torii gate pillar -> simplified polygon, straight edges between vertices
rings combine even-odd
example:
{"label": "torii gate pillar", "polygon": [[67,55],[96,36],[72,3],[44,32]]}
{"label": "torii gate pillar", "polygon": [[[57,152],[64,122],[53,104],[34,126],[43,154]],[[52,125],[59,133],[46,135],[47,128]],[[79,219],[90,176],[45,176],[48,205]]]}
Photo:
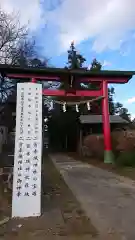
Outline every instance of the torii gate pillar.
{"label": "torii gate pillar", "polygon": [[[63,81],[68,81],[69,77],[76,76],[75,80],[77,77],[79,82],[100,82],[102,85],[102,89],[98,90],[76,90],[76,96],[79,97],[98,97],[103,96],[104,98],[102,101],[102,113],[103,121],[104,143],[104,162],[107,163],[113,163],[114,159],[112,151],[111,140],[111,136],[109,116],[108,97],[108,89],[107,84],[110,83],[116,84],[120,83],[123,84],[128,82],[132,77],[135,73],[134,71],[108,71],[104,70],[100,71],[89,71],[82,69],[77,70],[79,69],[47,68],[43,69],[43,68],[39,69],[27,68],[22,68],[4,65],[2,63],[0,66],[0,72],[6,74],[6,76],[13,79],[19,78],[24,78],[31,79],[31,82],[35,83],[39,78],[40,82],[41,80],[46,81],[55,81],[62,82],[64,78],[65,80]],[[68,93],[67,94],[65,90],[51,89],[45,89],[44,91],[43,89],[43,94],[47,96],[59,96],[63,97],[67,96],[74,96],[74,93]]]}
{"label": "torii gate pillar", "polygon": [[103,125],[104,141],[104,163],[114,163],[114,156],[112,151],[111,140],[110,122],[109,116],[109,112],[108,97],[108,85],[106,80],[103,80],[102,84],[102,88],[104,99],[103,97],[102,104],[102,111]]}

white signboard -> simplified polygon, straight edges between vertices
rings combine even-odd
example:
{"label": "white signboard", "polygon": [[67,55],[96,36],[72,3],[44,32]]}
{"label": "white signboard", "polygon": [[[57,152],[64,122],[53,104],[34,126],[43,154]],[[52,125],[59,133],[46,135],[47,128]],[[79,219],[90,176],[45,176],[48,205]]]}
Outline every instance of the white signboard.
{"label": "white signboard", "polygon": [[17,86],[17,99],[16,122],[16,132],[15,147],[14,168],[13,185],[12,208],[12,217],[20,217],[41,216],[41,165],[42,143],[42,85],[33,83],[18,83]]}

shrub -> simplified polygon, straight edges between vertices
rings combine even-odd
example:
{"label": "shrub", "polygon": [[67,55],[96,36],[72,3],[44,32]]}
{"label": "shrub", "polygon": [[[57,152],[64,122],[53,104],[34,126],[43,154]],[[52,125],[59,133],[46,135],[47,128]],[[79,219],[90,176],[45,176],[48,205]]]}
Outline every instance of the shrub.
{"label": "shrub", "polygon": [[84,145],[86,150],[87,148],[87,156],[91,156],[96,157],[100,159],[103,159],[104,151],[104,146],[103,135],[88,135],[88,136],[84,138],[83,143],[83,147]]}
{"label": "shrub", "polygon": [[121,153],[120,153],[118,158],[116,159],[116,163],[118,166],[129,167],[135,166],[135,152],[123,152]]}
{"label": "shrub", "polygon": [[119,152],[123,152],[123,151],[127,152],[131,152],[135,150],[135,136],[130,134],[127,132],[122,131],[120,132],[116,132],[112,133],[112,142],[115,141],[116,141],[115,144],[115,150]]}
{"label": "shrub", "polygon": [[[127,154],[127,152],[132,154],[132,152],[135,152],[135,134],[130,134],[130,132],[120,131],[115,131],[111,133],[112,149],[116,159],[120,156],[123,152]],[[104,156],[104,138],[103,134],[91,135],[93,134],[86,136],[85,136],[83,140],[82,154],[85,156],[98,158],[103,160]],[[130,161],[129,159],[128,163]]]}

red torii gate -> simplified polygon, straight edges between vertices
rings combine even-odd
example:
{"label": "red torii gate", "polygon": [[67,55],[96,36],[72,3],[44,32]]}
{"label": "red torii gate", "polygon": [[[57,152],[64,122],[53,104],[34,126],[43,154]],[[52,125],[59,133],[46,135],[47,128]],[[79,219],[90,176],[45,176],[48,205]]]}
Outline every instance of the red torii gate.
{"label": "red torii gate", "polygon": [[76,82],[93,82],[97,83],[98,82],[100,86],[100,90],[77,90],[77,88],[74,92],[70,91],[62,90],[56,90],[58,89],[51,90],[49,89],[43,90],[43,95],[50,96],[83,97],[98,97],[103,96],[102,103],[103,128],[104,138],[104,163],[113,163],[113,156],[111,142],[110,122],[109,118],[108,95],[108,83],[118,84],[118,83],[122,84],[126,83],[131,79],[135,72],[131,71],[94,71],[79,69],[79,70],[55,68],[38,69],[32,68],[25,68],[15,67],[7,65],[0,65],[0,72],[6,76],[10,78],[19,79],[30,79],[30,81],[34,83],[40,80],[45,81],[59,81],[57,82],[67,81],[71,82],[71,78],[74,78]]}

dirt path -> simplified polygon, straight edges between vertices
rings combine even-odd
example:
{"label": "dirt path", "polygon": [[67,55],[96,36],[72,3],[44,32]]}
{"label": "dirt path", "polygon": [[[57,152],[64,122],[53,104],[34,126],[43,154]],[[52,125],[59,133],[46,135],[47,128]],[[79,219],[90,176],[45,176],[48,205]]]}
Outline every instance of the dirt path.
{"label": "dirt path", "polygon": [[92,222],[97,228],[101,236],[108,237],[107,239],[131,240],[135,240],[135,182],[131,180],[117,175],[109,172],[105,170],[77,161],[72,158],[62,155],[52,155],[50,156],[53,161],[55,165],[62,175],[65,181],[76,197],[80,202],[87,215],[91,220]]}

